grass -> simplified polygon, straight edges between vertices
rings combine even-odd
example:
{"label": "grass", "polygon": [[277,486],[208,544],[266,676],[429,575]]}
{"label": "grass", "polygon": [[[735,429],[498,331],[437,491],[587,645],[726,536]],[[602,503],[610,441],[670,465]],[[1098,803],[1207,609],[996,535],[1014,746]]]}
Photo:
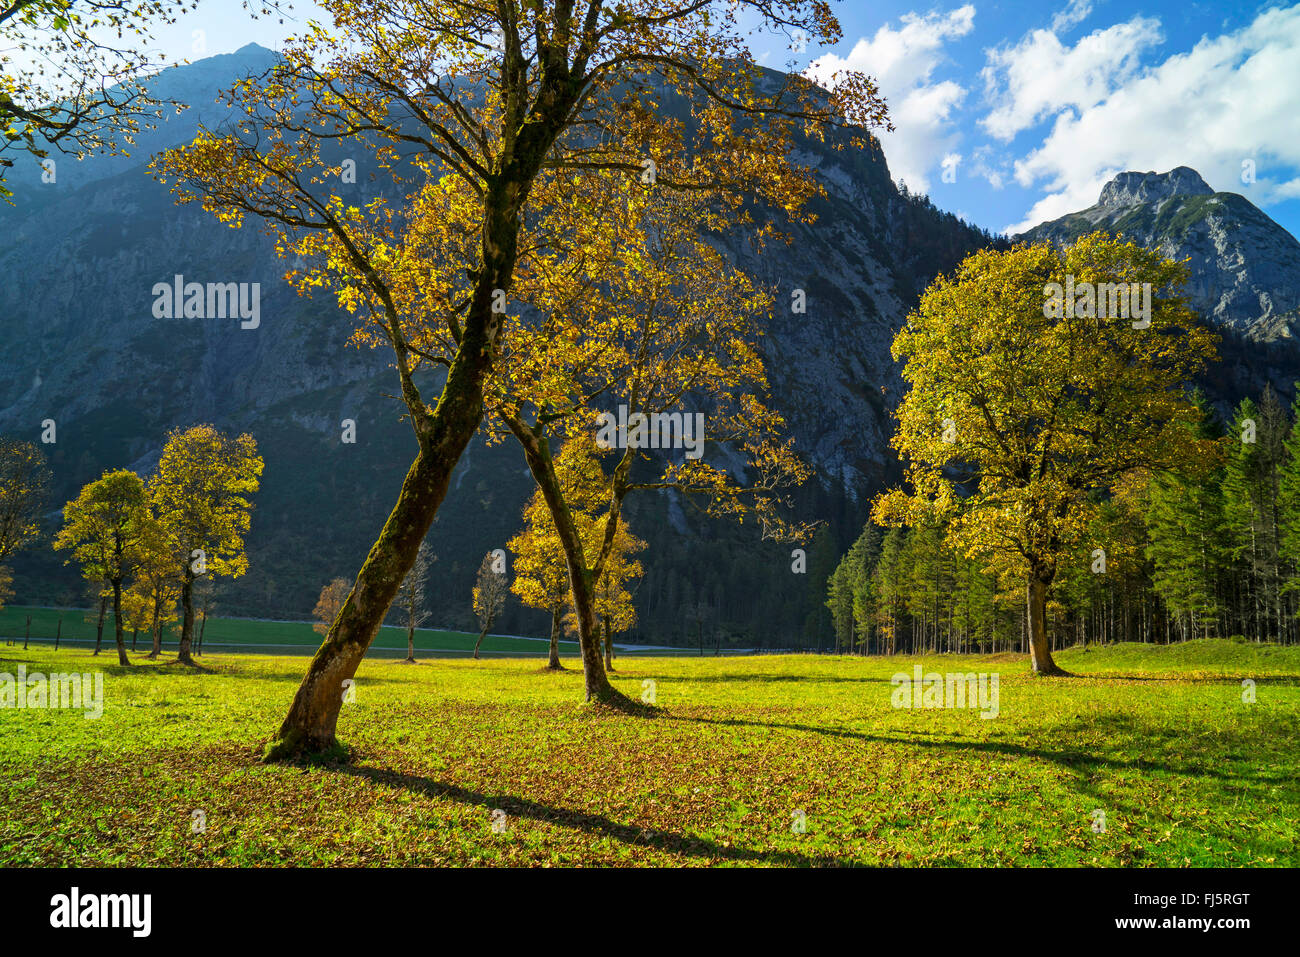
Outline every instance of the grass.
{"label": "grass", "polygon": [[[166,662],[123,669],[78,650],[0,647],[0,671],[104,671],[105,713],[98,721],[69,710],[0,710],[0,865],[909,865],[1294,866],[1300,862],[1300,649],[1203,641],[1169,647],[1126,645],[1061,652],[1058,661],[1078,677],[1034,679],[1019,656],[876,659],[799,656],[623,659],[613,681],[635,698],[653,681],[657,707],[653,717],[603,713],[580,704],[581,672],[545,673],[536,660],[365,661],[358,672],[356,701],[344,706],[338,732],[353,754],[347,763],[268,767],[255,761],[259,746],[277,726],[303,672],[300,658],[208,655],[201,673]],[[920,663],[926,670],[1000,673],[999,717],[986,721],[974,710],[911,710],[891,708],[891,675]],[[1244,704],[1241,680],[1256,680],[1256,703]],[[206,831],[191,833],[194,810],[206,814]],[[1094,809],[1105,812],[1106,831],[1093,832]],[[493,830],[493,811],[504,812],[504,831]],[[807,832],[791,829],[802,810]]]}

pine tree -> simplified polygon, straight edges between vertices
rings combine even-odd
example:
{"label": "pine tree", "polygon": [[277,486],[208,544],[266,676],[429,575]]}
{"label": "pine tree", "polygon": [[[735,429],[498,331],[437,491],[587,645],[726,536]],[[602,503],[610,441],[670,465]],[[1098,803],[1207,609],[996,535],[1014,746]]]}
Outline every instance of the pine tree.
{"label": "pine tree", "polygon": [[1217,634],[1225,612],[1221,599],[1221,582],[1228,569],[1228,555],[1220,531],[1224,522],[1223,469],[1216,466],[1209,474],[1198,475],[1187,472],[1163,472],[1153,475],[1148,490],[1146,520],[1149,539],[1145,553],[1153,565],[1152,587],[1173,617],[1182,640]]}
{"label": "pine tree", "polygon": [[1300,387],[1298,387],[1296,399],[1292,409],[1292,425],[1284,444],[1279,487],[1279,556],[1285,578],[1282,588],[1290,610],[1285,636],[1289,640],[1295,640],[1296,593],[1300,588],[1300,578],[1296,575],[1300,567]]}
{"label": "pine tree", "polygon": [[1289,422],[1272,389],[1266,389],[1258,407],[1247,398],[1239,405],[1234,420],[1223,482],[1225,533],[1232,562],[1236,620],[1242,632],[1260,641],[1283,634],[1284,624],[1280,546],[1279,497]]}

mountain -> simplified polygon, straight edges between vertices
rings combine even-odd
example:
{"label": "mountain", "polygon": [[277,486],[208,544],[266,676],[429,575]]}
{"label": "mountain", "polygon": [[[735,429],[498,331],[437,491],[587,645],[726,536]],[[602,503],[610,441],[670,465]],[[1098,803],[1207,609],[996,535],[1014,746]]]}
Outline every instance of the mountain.
{"label": "mountain", "polygon": [[1100,229],[1162,252],[1169,259],[1188,260],[1189,276],[1186,291],[1193,309],[1220,329],[1260,343],[1300,339],[1300,242],[1239,193],[1214,192],[1194,169],[1178,167],[1166,173],[1122,172],[1105,185],[1095,206],[1036,226],[1017,239],[1069,244],[1082,235]]}
{"label": "mountain", "polygon": [[[108,467],[152,468],[168,430],[203,422],[254,434],[267,464],[248,542],[251,572],[220,587],[222,613],[280,617],[308,616],[322,583],[355,572],[386,516],[415,451],[386,353],[347,347],[352,321],[327,299],[298,298],[281,280],[286,267],[254,221],[232,231],[194,207],[181,207],[146,171],[149,153],[190,140],[199,122],[218,124],[225,114],[213,99],[239,76],[264,71],[276,55],[252,44],[235,53],[164,71],[153,93],[195,106],[141,136],[135,155],[60,162],[55,183],[42,183],[37,169],[14,171],[15,207],[0,211],[0,329],[6,353],[0,387],[0,432],[35,440],[47,418],[56,420],[57,442],[46,447],[56,478],[54,509]],[[804,140],[799,155],[827,185],[814,223],[793,229],[790,243],[756,256],[741,236],[723,237],[728,253],[785,297],[796,287],[806,291],[806,314],[777,309],[764,340],[775,402],[818,476],[797,498],[801,518],[829,520],[810,550],[808,575],[791,575],[789,549],[758,542],[755,530],[702,522],[676,497],[647,498],[631,505],[631,526],[651,543],[637,600],[643,641],[695,640],[698,623],[681,609],[707,607],[708,627],[748,644],[829,638],[823,580],[864,519],[867,498],[899,473],[887,444],[900,381],[888,346],[925,284],[993,237],[894,187],[881,149],[835,151],[832,143]],[[532,482],[515,448],[474,443],[465,455],[432,533],[434,622],[468,627],[472,578],[481,556],[515,533]],[[260,323],[247,329],[236,319],[157,319],[153,288],[179,275],[188,281],[261,284]],[[14,562],[17,601],[84,603],[76,573],[42,545]],[[514,608],[499,627],[542,634],[546,616]],[[345,198],[361,201],[376,194],[377,182],[361,174]],[[340,444],[341,421],[357,421],[357,444]]]}

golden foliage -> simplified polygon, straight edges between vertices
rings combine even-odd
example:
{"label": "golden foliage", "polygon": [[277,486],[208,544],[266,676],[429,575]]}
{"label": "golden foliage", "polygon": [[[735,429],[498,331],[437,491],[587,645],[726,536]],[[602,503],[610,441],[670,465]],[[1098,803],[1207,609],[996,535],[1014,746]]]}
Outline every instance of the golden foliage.
{"label": "golden foliage", "polygon": [[[1214,336],[1202,327],[1179,294],[1186,268],[1149,251],[1096,233],[1062,252],[1048,245],[1019,245],[1008,251],[983,250],[966,258],[954,274],[932,283],[892,346],[909,387],[897,413],[899,427],[892,444],[905,458],[911,491],[891,490],[874,502],[874,518],[883,525],[920,524],[937,517],[947,518],[949,540],[971,557],[991,555],[1021,576],[1033,566],[1050,578],[1058,559],[1079,546],[1100,502],[1136,470],[1169,467],[1208,453],[1187,426],[1197,415],[1184,386],[1214,355]],[[1149,326],[1130,318],[1052,315],[1046,304],[1049,284],[1068,282],[1152,284]]]}

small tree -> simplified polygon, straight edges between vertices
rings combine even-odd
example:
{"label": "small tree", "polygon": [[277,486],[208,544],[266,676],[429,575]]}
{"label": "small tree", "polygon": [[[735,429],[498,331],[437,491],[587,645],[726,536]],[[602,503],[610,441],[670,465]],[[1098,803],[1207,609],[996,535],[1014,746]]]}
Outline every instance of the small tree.
{"label": "small tree", "polygon": [[344,578],[336,578],[322,587],[313,614],[316,620],[312,627],[315,632],[323,635],[327,633],[346,597],[349,589],[349,584]]}
{"label": "small tree", "polygon": [[72,549],[74,558],[80,563],[87,579],[102,582],[111,596],[115,622],[115,636],[120,665],[130,665],[125,652],[122,601],[123,581],[131,572],[144,525],[149,521],[146,506],[144,482],[135,473],[128,470],[108,471],[99,479],[85,486],[77,498],[64,507],[65,524],[54,540],[55,550]]}
{"label": "small tree", "polygon": [[473,592],[473,608],[481,627],[474,649],[473,657],[478,660],[480,647],[484,637],[503,609],[508,587],[506,575],[495,567],[499,559],[489,552],[480,564]]}
{"label": "small tree", "polygon": [[400,586],[395,604],[400,611],[407,629],[408,649],[406,663],[416,664],[414,654],[414,630],[430,616],[424,601],[430,567],[436,559],[425,539],[417,551],[416,559]]}
{"label": "small tree", "polygon": [[178,658],[183,663],[194,664],[191,654],[194,622],[193,591],[195,579],[202,575],[239,577],[248,567],[243,538],[250,526],[251,503],[247,497],[257,491],[263,463],[251,434],[231,438],[208,424],[171,432],[148,490],[158,519],[164,529],[181,581],[182,625]]}
{"label": "small tree", "polygon": [[569,594],[568,573],[562,546],[539,492],[535,492],[525,511],[525,528],[507,543],[515,559],[516,572],[511,589],[526,607],[545,609],[551,616],[548,670],[563,670],[559,655],[559,634]]}
{"label": "small tree", "polygon": [[195,595],[197,602],[199,621],[199,628],[195,646],[195,653],[199,655],[203,654],[203,640],[206,627],[206,622],[213,608],[217,587],[215,580],[209,577],[196,580]]}

